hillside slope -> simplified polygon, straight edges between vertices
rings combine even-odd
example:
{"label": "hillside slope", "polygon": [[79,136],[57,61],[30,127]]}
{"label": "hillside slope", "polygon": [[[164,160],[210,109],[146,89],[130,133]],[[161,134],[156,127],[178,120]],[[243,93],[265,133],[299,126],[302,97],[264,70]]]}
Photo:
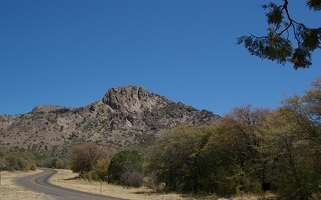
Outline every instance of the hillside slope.
{"label": "hillside slope", "polygon": [[37,106],[30,112],[25,114],[14,116],[4,115],[0,116],[0,150],[5,151],[9,150],[16,151],[28,151],[48,153],[49,151],[53,155],[64,154],[69,152],[72,145],[84,142],[93,142],[99,145],[106,146],[113,148],[123,148],[127,146],[134,146],[148,144],[156,135],[161,134],[164,130],[169,129],[181,124],[197,125],[202,124],[214,124],[219,117],[211,112],[204,110],[201,111],[181,103],[176,103],[169,100],[162,96],[151,93],[139,86],[128,86],[124,87],[114,88],[109,89],[102,99],[84,107],[74,108],[68,108],[60,106]]}

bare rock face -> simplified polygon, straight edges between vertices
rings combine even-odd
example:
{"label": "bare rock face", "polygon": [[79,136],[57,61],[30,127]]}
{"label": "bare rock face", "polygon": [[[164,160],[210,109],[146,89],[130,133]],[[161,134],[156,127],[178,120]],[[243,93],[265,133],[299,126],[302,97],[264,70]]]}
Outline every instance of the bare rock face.
{"label": "bare rock face", "polygon": [[105,95],[102,101],[108,105],[113,109],[118,110],[120,109],[124,111],[125,110],[129,112],[140,112],[145,109],[150,109],[153,107],[157,106],[157,104],[156,100],[162,101],[166,101],[166,99],[162,98],[157,95],[150,93],[143,88],[143,87],[136,86],[130,87],[132,86],[126,86],[128,87],[112,88],[105,94]]}
{"label": "bare rock face", "polygon": [[114,88],[109,89],[102,99],[87,106],[78,108],[68,108],[60,106],[37,106],[30,112],[25,114],[14,116],[4,115],[0,117],[0,150],[36,151],[46,153],[50,152],[51,155],[68,153],[73,144],[85,142],[93,142],[100,145],[115,148],[124,148],[127,146],[148,145],[150,141],[165,130],[172,128],[181,124],[198,125],[205,124],[214,125],[219,117],[211,112],[204,110],[200,111],[194,108],[181,103],[176,103],[169,100],[162,96],[151,93],[139,86],[128,86],[124,87]]}

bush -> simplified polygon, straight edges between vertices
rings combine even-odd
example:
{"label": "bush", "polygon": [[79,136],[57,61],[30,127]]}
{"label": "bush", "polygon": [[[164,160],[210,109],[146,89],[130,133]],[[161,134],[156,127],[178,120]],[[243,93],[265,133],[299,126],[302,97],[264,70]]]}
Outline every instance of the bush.
{"label": "bush", "polygon": [[125,186],[139,187],[142,186],[143,182],[143,178],[144,178],[142,173],[137,171],[126,171],[122,173],[121,178],[121,182],[123,182]]}
{"label": "bush", "polygon": [[193,192],[195,193],[203,190],[204,180],[203,176],[207,178],[210,174],[207,169],[209,157],[203,158],[200,153],[207,141],[210,135],[214,134],[216,130],[212,127],[208,126],[193,126],[181,125],[173,129],[164,132],[148,150],[148,157],[147,162],[144,168],[145,173],[149,176],[150,181],[157,189],[161,185],[163,186],[164,190],[182,192]]}
{"label": "bush", "polygon": [[0,159],[0,172],[5,169],[6,169],[6,168],[8,164],[6,160],[1,158]]}
{"label": "bush", "polygon": [[108,159],[99,159],[95,165],[94,165],[92,170],[91,171],[93,174],[94,180],[107,181],[108,173],[108,166],[109,168],[110,160]]}
{"label": "bush", "polygon": [[27,171],[30,170],[36,170],[36,165],[34,161],[31,157],[26,154],[15,153],[5,154],[4,159],[6,164],[5,169],[10,171],[19,170]]}
{"label": "bush", "polygon": [[68,159],[66,158],[61,158],[56,157],[52,158],[49,158],[45,160],[42,161],[41,165],[49,168],[62,169],[66,169],[69,163]]}
{"label": "bush", "polygon": [[126,150],[127,151],[122,151],[114,155],[112,159],[111,160],[108,170],[108,181],[111,183],[122,185],[126,186],[139,187],[143,184],[143,176],[142,167],[143,159],[141,155],[136,151],[132,151]]}
{"label": "bush", "polygon": [[75,147],[72,156],[70,166],[73,172],[79,172],[80,174],[91,171],[98,160],[103,159],[108,159],[109,155],[106,149],[95,144],[91,143],[83,143],[85,144],[80,144]]}

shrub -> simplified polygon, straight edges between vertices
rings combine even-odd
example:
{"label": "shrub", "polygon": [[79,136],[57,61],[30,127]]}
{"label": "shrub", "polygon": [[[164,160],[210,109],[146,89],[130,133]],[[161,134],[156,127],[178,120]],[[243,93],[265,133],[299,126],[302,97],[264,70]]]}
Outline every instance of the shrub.
{"label": "shrub", "polygon": [[132,151],[126,150],[127,151],[122,151],[114,155],[112,159],[111,160],[108,170],[108,181],[111,183],[127,186],[129,186],[138,187],[142,185],[143,181],[143,176],[142,167],[143,159],[141,155],[136,151]]}
{"label": "shrub", "polygon": [[104,149],[103,148],[92,143],[83,143],[85,144],[80,144],[75,147],[72,155],[71,162],[70,166],[73,172],[77,172],[81,173],[88,172],[92,170],[94,165],[96,164],[98,160],[106,158],[106,160],[109,156],[108,152]]}
{"label": "shrub", "polygon": [[27,171],[30,170],[36,170],[36,165],[34,161],[31,157],[26,154],[15,153],[11,153],[4,156],[5,162],[7,163],[5,169],[10,171],[19,170]]}
{"label": "shrub", "polygon": [[99,159],[95,165],[94,165],[92,170],[91,171],[94,175],[94,179],[96,180],[107,181],[108,173],[108,169],[110,162],[110,160],[108,159],[100,159],[100,161]]}

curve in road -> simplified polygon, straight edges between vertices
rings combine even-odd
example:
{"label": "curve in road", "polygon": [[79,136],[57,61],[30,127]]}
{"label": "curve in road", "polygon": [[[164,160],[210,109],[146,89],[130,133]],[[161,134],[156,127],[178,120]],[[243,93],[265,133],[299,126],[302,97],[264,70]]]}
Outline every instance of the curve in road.
{"label": "curve in road", "polygon": [[49,179],[55,174],[58,172],[56,170],[48,169],[43,169],[42,168],[43,172],[36,174],[20,178],[19,177],[16,181],[17,184],[22,186],[39,192],[44,193],[53,197],[56,199],[66,199],[71,200],[75,199],[80,200],[80,199],[87,200],[123,200],[123,199],[112,197],[84,192],[70,189],[51,184],[49,183]]}

